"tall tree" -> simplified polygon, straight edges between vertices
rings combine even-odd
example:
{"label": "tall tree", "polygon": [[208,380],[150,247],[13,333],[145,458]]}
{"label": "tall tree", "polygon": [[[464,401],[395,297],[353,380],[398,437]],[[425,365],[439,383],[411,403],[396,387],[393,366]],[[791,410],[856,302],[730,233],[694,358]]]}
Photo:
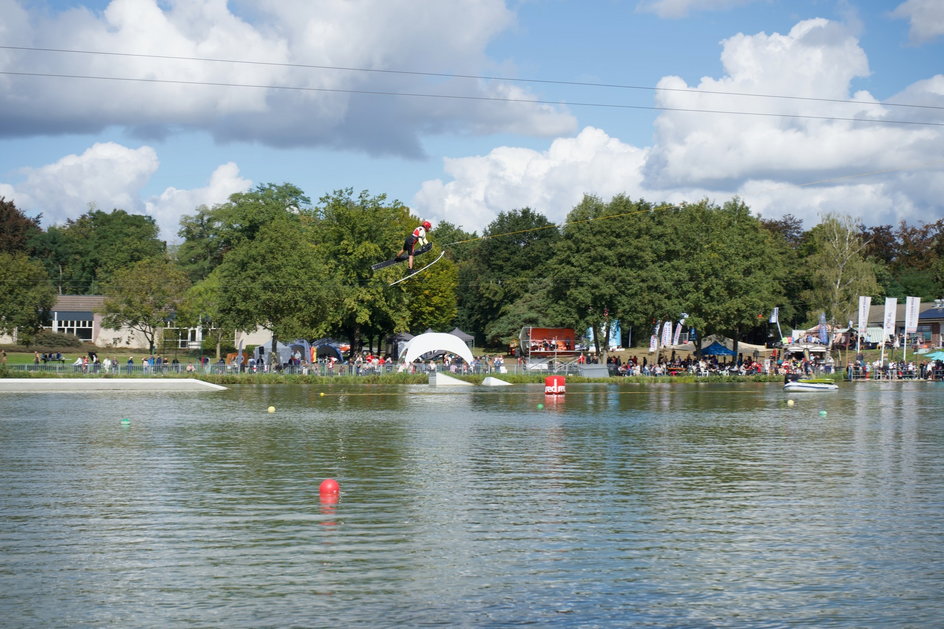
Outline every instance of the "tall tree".
{"label": "tall tree", "polygon": [[607,203],[589,195],[570,212],[548,273],[552,279],[551,298],[568,311],[574,326],[580,329],[591,328],[600,357],[606,359],[606,343],[614,321],[619,320],[624,327],[648,327],[654,318],[677,317],[683,308],[676,288],[682,279],[678,265],[681,244],[675,236],[675,227],[671,217],[679,209],[669,206],[654,207],[644,200],[634,201],[624,195],[618,195]]}
{"label": "tall tree", "polygon": [[[803,228],[802,221],[791,214],[785,214],[780,220],[760,219],[761,226],[771,235],[765,253],[771,258],[778,261],[782,269],[796,267],[809,253],[807,245],[807,232]],[[782,299],[776,305],[779,309],[779,320],[797,327],[801,326],[808,316],[809,306],[805,301],[803,296],[807,295],[811,287],[809,279],[805,273],[796,273],[785,272],[778,274],[782,289]],[[771,334],[774,338],[776,334],[771,330]]]}
{"label": "tall tree", "polygon": [[446,256],[455,262],[460,264],[473,257],[474,249],[471,244],[480,240],[476,232],[467,232],[449,221],[442,221],[434,226],[433,238],[437,244],[446,250]]}
{"label": "tall tree", "polygon": [[678,217],[683,227],[681,241],[688,243],[684,257],[685,267],[684,279],[679,286],[685,311],[689,316],[689,323],[702,332],[695,344],[700,349],[700,339],[709,334],[721,334],[733,339],[736,344],[747,332],[759,327],[766,327],[767,313],[783,299],[781,281],[786,270],[781,260],[772,255],[774,238],[743,202],[736,198],[719,207],[704,201],[686,206]]}
{"label": "tall tree", "polygon": [[815,319],[817,312],[821,311],[826,313],[827,320],[841,324],[845,323],[856,309],[859,296],[872,296],[881,292],[871,264],[865,257],[867,244],[863,239],[861,225],[849,215],[828,214],[824,216],[820,224],[810,230],[811,255],[806,259],[806,273],[810,277],[812,286],[806,298],[811,305],[810,322]]}
{"label": "tall tree", "polygon": [[198,282],[208,277],[213,270],[219,266],[229,245],[223,241],[222,234],[223,227],[221,213],[204,205],[199,207],[194,215],[183,216],[180,221],[179,237],[183,239],[176,251],[176,258],[179,264],[187,273],[192,282]]}
{"label": "tall tree", "polygon": [[[317,235],[332,263],[334,277],[342,298],[337,313],[337,331],[349,340],[354,351],[360,350],[365,338],[374,338],[396,332],[415,330],[419,327],[437,325],[453,320],[455,313],[455,275],[452,262],[444,259],[416,279],[391,287],[389,282],[404,270],[403,264],[379,271],[372,271],[371,265],[396,254],[406,237],[420,222],[398,201],[388,202],[385,195],[372,196],[365,190],[355,197],[351,188],[337,191],[320,199],[317,214],[320,218],[315,225]],[[418,266],[439,256],[438,229],[435,225],[430,238],[434,249],[417,260]]]}
{"label": "tall tree", "polygon": [[116,330],[124,327],[140,332],[147,340],[150,352],[154,352],[160,330],[168,325],[168,321],[173,317],[190,283],[185,273],[175,263],[163,257],[142,260],[129,266],[116,270],[104,285],[103,326]]}
{"label": "tall tree", "polygon": [[30,239],[41,233],[40,222],[40,216],[32,218],[28,217],[16,207],[14,203],[4,197],[0,196],[0,252],[26,252]]}
{"label": "tall tree", "polygon": [[803,238],[804,232],[802,220],[791,214],[787,213],[779,219],[759,219],[761,226],[772,234],[780,237],[784,243],[793,248],[798,247],[801,243]]}
{"label": "tall tree", "polygon": [[52,307],[55,299],[55,292],[43,267],[39,262],[29,259],[25,253],[0,251],[0,288],[4,294],[0,302],[0,334],[15,334],[20,338],[29,339],[35,331],[40,330],[44,318]]}
{"label": "tall tree", "polygon": [[223,299],[220,268],[216,267],[208,276],[194,284],[186,291],[177,311],[177,326],[195,327],[200,326],[204,332],[204,338],[211,341],[215,347],[215,358],[220,359],[223,339],[233,339],[237,327],[230,322],[221,310]]}
{"label": "tall tree", "polygon": [[544,216],[527,207],[502,213],[486,228],[480,240],[457,244],[455,248],[461,251],[469,250],[459,271],[459,322],[481,342],[492,343],[498,341],[498,336],[505,336],[510,330],[491,328],[492,333],[487,335],[488,326],[501,317],[502,309],[508,307],[522,296],[532,291],[534,283],[545,274],[545,265],[553,257],[555,244],[560,238],[559,229]]}
{"label": "tall tree", "polygon": [[153,217],[129,213],[120,209],[105,212],[93,208],[78,218],[69,220],[63,227],[54,226],[33,239],[37,257],[43,260],[49,273],[60,293],[87,294],[100,292],[103,285],[116,270],[125,268],[139,261],[159,256],[165,252],[165,243],[158,238],[158,228]]}
{"label": "tall tree", "polygon": [[249,331],[261,326],[273,333],[273,339],[312,338],[322,336],[338,322],[342,297],[336,280],[334,264],[310,223],[305,223],[293,216],[282,216],[259,228],[253,239],[242,241],[226,254],[220,266],[220,317],[240,329]]}
{"label": "tall tree", "polygon": [[251,191],[232,194],[227,202],[210,208],[201,206],[194,215],[182,217],[178,234],[183,240],[177,252],[178,261],[194,282],[204,278],[221,263],[225,254],[242,242],[252,241],[263,227],[273,221],[288,216],[300,216],[312,213],[311,201],[298,187],[287,183],[277,184],[260,184]]}

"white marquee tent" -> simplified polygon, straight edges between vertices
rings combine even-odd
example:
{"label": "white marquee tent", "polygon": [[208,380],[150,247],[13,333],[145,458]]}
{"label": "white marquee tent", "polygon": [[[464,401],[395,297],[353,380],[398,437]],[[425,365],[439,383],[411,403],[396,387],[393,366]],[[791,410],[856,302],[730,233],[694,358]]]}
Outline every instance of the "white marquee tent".
{"label": "white marquee tent", "polygon": [[405,345],[404,361],[410,363],[426,353],[440,351],[444,351],[458,355],[470,365],[474,359],[469,347],[458,337],[449,333],[442,333],[428,332],[414,337]]}

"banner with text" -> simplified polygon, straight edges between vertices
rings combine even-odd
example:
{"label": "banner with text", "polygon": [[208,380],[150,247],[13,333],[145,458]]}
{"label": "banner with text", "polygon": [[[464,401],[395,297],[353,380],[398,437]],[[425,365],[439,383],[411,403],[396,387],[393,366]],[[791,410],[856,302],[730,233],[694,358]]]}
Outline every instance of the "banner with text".
{"label": "banner with text", "polygon": [[871,304],[871,296],[859,296],[858,323],[857,331],[859,335],[865,335],[867,331],[869,312]]}
{"label": "banner with text", "polygon": [[905,333],[909,334],[917,332],[918,321],[920,305],[920,297],[906,297],[905,320]]}
{"label": "banner with text", "polygon": [[883,339],[886,340],[896,333],[897,305],[897,298],[889,297],[885,301],[883,324]]}
{"label": "banner with text", "polygon": [[672,337],[672,322],[668,320],[663,323],[661,342],[662,346],[667,346],[671,345]]}

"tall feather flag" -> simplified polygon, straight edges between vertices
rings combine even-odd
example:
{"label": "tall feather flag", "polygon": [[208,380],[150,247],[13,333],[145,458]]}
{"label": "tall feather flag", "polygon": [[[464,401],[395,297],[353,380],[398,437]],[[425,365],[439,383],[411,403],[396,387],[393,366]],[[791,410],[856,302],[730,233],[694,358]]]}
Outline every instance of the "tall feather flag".
{"label": "tall feather flag", "polygon": [[909,297],[906,297],[905,328],[905,333],[908,334],[916,333],[917,329],[920,305],[920,297]]}
{"label": "tall feather flag", "polygon": [[672,345],[677,345],[679,344],[682,328],[687,318],[687,313],[682,313],[678,322],[676,326],[672,341]]}
{"label": "tall feather flag", "polygon": [[664,347],[665,346],[671,345],[672,335],[672,323],[670,320],[666,320],[663,325],[661,343]]}
{"label": "tall feather flag", "polygon": [[887,340],[891,336],[896,333],[897,306],[898,300],[894,297],[887,297],[885,301],[883,321],[883,339]]}
{"label": "tall feather flag", "polygon": [[779,323],[779,307],[774,307],[769,317],[769,323]]}
{"label": "tall feather flag", "polygon": [[858,334],[863,336],[866,334],[867,330],[871,300],[871,296],[859,296],[858,319],[858,326],[857,328]]}

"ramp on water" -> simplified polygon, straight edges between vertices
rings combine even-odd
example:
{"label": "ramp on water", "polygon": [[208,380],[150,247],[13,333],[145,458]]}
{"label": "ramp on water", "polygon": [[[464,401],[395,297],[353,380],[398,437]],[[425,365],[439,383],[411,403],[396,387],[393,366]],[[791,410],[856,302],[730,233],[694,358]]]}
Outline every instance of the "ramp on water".
{"label": "ramp on water", "polygon": [[57,393],[68,392],[112,391],[142,392],[163,391],[174,392],[215,391],[226,390],[226,387],[191,378],[165,378],[159,379],[137,378],[1,378],[0,383],[0,393],[11,392],[53,392]]}
{"label": "ramp on water", "polygon": [[431,372],[428,377],[428,381],[431,386],[474,386],[473,384],[438,372]]}
{"label": "ramp on water", "polygon": [[494,377],[488,376],[483,380],[482,385],[487,386],[510,386],[511,383]]}

